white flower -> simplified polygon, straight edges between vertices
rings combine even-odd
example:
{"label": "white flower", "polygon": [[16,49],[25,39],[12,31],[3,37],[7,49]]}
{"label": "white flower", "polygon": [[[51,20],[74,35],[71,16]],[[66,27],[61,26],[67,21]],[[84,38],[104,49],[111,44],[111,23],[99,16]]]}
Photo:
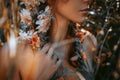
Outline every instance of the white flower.
{"label": "white flower", "polygon": [[29,10],[25,9],[23,9],[23,11],[22,9],[20,13],[21,21],[22,22],[23,22],[29,25],[31,25],[32,21],[32,18]]}
{"label": "white flower", "polygon": [[50,19],[51,18],[47,17],[44,19],[36,21],[36,24],[39,26],[35,29],[38,29],[38,32],[47,32],[47,31],[49,28],[50,23]]}
{"label": "white flower", "polygon": [[46,6],[45,11],[46,14],[50,16],[51,14],[51,8],[48,6]]}
{"label": "white flower", "polygon": [[45,18],[45,14],[41,13],[43,14],[38,15],[38,17],[36,18],[41,19]]}
{"label": "white flower", "polygon": [[37,26],[38,25],[42,25],[41,26],[44,24],[44,20],[40,20],[36,21]]}
{"label": "white flower", "polygon": [[39,19],[36,21],[36,24],[39,26],[35,29],[38,29],[38,32],[47,32],[48,28],[49,29],[51,18],[51,10],[49,6],[46,7],[44,12],[42,11],[40,11],[40,16],[39,14],[37,18]]}
{"label": "white flower", "polygon": [[33,33],[34,34],[32,30],[25,32],[24,31],[20,30],[19,34],[19,38],[22,40],[24,40],[32,38]]}

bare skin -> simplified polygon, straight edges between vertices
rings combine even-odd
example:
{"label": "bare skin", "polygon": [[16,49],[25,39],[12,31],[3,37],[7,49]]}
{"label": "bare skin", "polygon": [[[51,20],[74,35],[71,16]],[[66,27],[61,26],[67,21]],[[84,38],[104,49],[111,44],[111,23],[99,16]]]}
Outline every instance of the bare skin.
{"label": "bare skin", "polygon": [[35,54],[33,53],[32,49],[28,45],[22,44],[18,44],[17,46],[17,50],[16,57],[13,59],[12,60],[9,56],[9,49],[8,45],[7,45],[1,49],[0,55],[1,59],[0,63],[3,65],[0,65],[1,71],[0,72],[1,73],[2,70],[2,74],[3,72],[7,72],[1,76],[1,74],[0,74],[0,79],[2,79],[7,78],[9,74],[8,74],[11,68],[10,66],[14,65],[10,62],[13,60],[14,60],[15,71],[14,80],[20,80],[21,77],[22,79],[23,80],[49,80],[57,70],[60,66],[62,62],[62,61],[59,57],[59,61],[58,59],[57,61],[58,57],[56,58],[52,58],[52,56],[48,56],[53,54],[53,52],[52,52],[48,54],[46,54],[50,48],[51,45],[50,44],[46,44],[41,51],[40,51]]}
{"label": "bare skin", "polygon": [[[21,56],[19,54],[18,59],[20,61],[17,61],[21,63],[18,63],[19,68],[23,78],[23,80],[29,80],[27,79],[32,80],[47,80],[51,78],[53,74],[54,74],[61,64],[61,62],[62,62],[60,58],[58,61],[50,56],[48,56],[53,54],[53,52],[48,54],[45,53],[49,50],[50,46],[50,44],[48,44],[44,46],[42,50],[34,55],[31,49],[31,48],[28,47],[25,51],[25,55],[24,56],[22,54]],[[24,58],[20,57],[23,56],[23,57]]]}
{"label": "bare skin", "polygon": [[[90,2],[90,0],[73,0],[75,1],[71,0],[67,0],[65,3],[63,0],[61,1],[58,0],[58,5],[56,6],[54,6],[56,10],[54,13],[55,15],[55,21],[54,19],[53,24],[51,32],[51,38],[50,38],[52,42],[57,42],[67,39],[68,33],[67,35],[68,30],[68,26],[71,20],[75,22],[77,22],[81,23],[85,21],[86,13],[85,15],[82,11],[78,11],[86,8],[87,8],[87,7]],[[65,54],[65,58],[64,62],[65,62],[67,66],[68,64],[69,63],[65,60],[68,60],[68,56],[71,48],[72,48],[72,44],[67,44],[67,45],[60,47],[60,51],[64,54]],[[73,6],[68,6],[71,5]],[[76,10],[75,8],[76,6]],[[85,36],[84,34],[83,36]],[[73,10],[70,10],[71,9]]]}

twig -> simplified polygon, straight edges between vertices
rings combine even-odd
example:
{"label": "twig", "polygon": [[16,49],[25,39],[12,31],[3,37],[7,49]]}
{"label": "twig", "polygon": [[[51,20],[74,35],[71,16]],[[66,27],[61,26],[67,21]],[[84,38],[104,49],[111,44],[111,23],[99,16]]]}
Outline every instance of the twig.
{"label": "twig", "polygon": [[[100,47],[100,49],[98,53],[98,59],[100,60],[102,49],[103,51],[103,47],[108,35],[111,30],[111,27],[110,27],[105,36],[103,42]],[[96,68],[96,69],[95,73],[96,75],[99,68],[100,64],[99,62]]]}

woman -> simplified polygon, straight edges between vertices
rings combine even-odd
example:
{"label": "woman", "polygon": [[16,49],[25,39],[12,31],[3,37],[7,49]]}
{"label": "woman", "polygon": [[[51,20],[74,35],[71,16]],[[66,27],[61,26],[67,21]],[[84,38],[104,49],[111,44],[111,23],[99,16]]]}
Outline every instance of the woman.
{"label": "woman", "polygon": [[[20,30],[19,36],[19,42],[24,41],[31,45],[32,46],[32,50],[28,47],[24,52],[24,47],[18,46],[18,49],[24,53],[18,51],[17,66],[17,70],[15,79],[22,78],[20,79],[27,80],[48,80],[52,77],[52,80],[60,79],[67,80],[76,80],[80,79],[84,80],[85,78],[89,80],[92,76],[91,75],[94,71],[93,72],[92,64],[94,56],[94,51],[96,51],[96,39],[87,31],[83,29],[80,29],[78,25],[76,28],[73,24],[75,23],[79,23],[80,24],[84,22],[88,13],[89,8],[90,0],[45,0],[47,1],[41,0],[36,1],[34,0],[22,0],[22,7],[26,6],[24,7],[26,8],[22,9],[20,14],[21,18],[22,26]],[[41,50],[38,52],[39,54],[36,53],[37,50]],[[21,57],[21,53],[24,54],[24,58],[23,55]],[[38,11],[42,9],[44,9],[42,11]],[[73,58],[74,55],[78,55],[74,57]],[[81,65],[85,65],[83,66],[81,68]],[[48,6],[46,8],[45,4],[46,5]],[[69,41],[67,43],[66,39],[67,40]],[[57,73],[54,72],[58,71],[57,72]],[[61,63],[62,60],[62,65]]]}

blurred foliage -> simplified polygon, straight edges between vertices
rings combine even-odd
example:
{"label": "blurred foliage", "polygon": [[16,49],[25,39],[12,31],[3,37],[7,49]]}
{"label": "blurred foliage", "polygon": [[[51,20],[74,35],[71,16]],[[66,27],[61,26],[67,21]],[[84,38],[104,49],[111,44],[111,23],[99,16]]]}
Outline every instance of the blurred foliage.
{"label": "blurred foliage", "polygon": [[86,23],[82,24],[83,27],[93,33],[96,37],[98,41],[98,45],[99,51],[98,49],[98,54],[97,58],[100,59],[100,64],[97,65],[98,69],[96,69],[96,76],[95,80],[120,80],[120,0],[93,0],[92,5],[91,3],[91,8],[90,12],[89,19]]}

